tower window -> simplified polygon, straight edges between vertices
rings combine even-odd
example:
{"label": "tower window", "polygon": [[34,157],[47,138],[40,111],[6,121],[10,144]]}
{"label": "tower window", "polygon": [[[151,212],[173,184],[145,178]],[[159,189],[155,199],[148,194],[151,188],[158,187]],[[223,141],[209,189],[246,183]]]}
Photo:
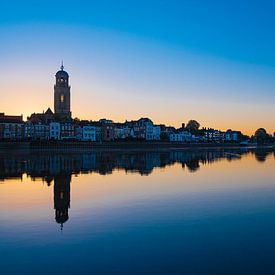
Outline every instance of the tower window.
{"label": "tower window", "polygon": [[61,103],[65,102],[64,101],[64,95],[62,94],[60,98]]}

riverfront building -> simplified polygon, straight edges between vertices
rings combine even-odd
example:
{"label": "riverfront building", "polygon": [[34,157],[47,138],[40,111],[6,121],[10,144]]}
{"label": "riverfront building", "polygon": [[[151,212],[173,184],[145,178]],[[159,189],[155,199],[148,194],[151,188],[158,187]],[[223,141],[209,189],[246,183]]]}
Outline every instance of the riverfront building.
{"label": "riverfront building", "polygon": [[56,79],[56,83],[54,87],[54,111],[56,115],[60,118],[66,119],[70,119],[71,117],[70,91],[69,80],[69,76],[67,72],[64,69],[63,62],[60,69],[55,75]]}

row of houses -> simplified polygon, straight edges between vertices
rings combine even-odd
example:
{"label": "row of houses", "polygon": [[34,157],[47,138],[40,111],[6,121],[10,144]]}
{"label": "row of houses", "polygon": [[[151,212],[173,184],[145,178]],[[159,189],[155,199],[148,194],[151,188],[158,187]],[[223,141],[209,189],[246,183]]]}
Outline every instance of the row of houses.
{"label": "row of houses", "polygon": [[62,122],[56,122],[53,115],[51,118],[51,111],[47,109],[47,112],[42,114],[32,114],[25,123],[22,116],[8,116],[3,113],[0,113],[0,140],[68,140],[91,141],[110,141],[128,139],[147,140],[149,141],[160,140],[161,133],[161,129],[160,125],[154,125],[150,119],[146,118],[142,118],[136,121],[127,121],[124,123],[115,123],[110,120],[102,119],[96,122],[82,121],[73,121],[73,120]]}
{"label": "row of houses", "polygon": [[233,131],[230,129],[225,132],[223,131],[217,130],[210,128],[206,129],[206,128],[202,129],[197,135],[193,135],[189,132],[182,128],[179,129],[174,131],[172,131],[169,135],[169,141],[172,142],[214,142],[218,143],[227,142],[237,142],[241,140],[242,134],[240,131]]}
{"label": "row of houses", "polygon": [[138,120],[125,121],[124,123],[115,123],[111,120],[103,119],[96,121],[87,121],[73,120],[57,122],[52,112],[49,108],[45,113],[39,114],[32,114],[25,123],[22,116],[10,116],[0,112],[0,140],[67,140],[90,141],[104,141],[127,140],[140,140],[155,141],[164,140],[172,142],[229,142],[231,141],[238,142],[241,136],[241,132],[237,131],[228,130],[224,132],[215,129],[205,128],[196,135],[192,134],[184,127],[177,129],[163,125],[156,125],[148,118],[142,118]]}
{"label": "row of houses", "polygon": [[88,122],[83,121],[78,123],[67,123],[51,122],[49,125],[49,139],[62,140],[71,140],[73,139],[85,141],[112,141],[117,140],[132,139],[152,141],[156,141],[160,140],[161,132],[159,125],[154,125],[150,119],[146,118],[142,118],[138,120],[122,123],[115,123],[112,121],[103,119],[97,122]]}
{"label": "row of houses", "polygon": [[240,141],[241,137],[243,136],[241,132],[239,131],[234,131],[230,129],[226,131],[226,132],[210,128],[204,130],[204,137],[205,141],[212,142],[235,142]]}

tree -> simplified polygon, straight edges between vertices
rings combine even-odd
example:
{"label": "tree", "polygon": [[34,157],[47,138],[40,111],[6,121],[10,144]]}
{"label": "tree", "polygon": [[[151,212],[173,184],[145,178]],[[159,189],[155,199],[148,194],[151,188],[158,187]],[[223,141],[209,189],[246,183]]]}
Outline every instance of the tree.
{"label": "tree", "polygon": [[199,122],[198,122],[195,120],[191,120],[187,123],[186,128],[186,130],[193,134],[194,134],[198,133],[200,125]]}
{"label": "tree", "polygon": [[264,128],[260,128],[258,129],[257,129],[254,136],[257,142],[260,143],[264,143],[269,140],[269,136]]}
{"label": "tree", "polygon": [[76,117],[76,118],[73,119],[73,121],[75,124],[79,124],[80,123],[80,119]]}

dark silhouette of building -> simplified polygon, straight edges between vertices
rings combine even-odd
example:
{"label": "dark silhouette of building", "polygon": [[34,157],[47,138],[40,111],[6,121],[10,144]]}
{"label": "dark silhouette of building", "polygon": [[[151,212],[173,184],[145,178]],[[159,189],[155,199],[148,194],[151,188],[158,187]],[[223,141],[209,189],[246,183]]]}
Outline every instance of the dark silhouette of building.
{"label": "dark silhouette of building", "polygon": [[70,119],[71,117],[70,102],[70,94],[69,77],[68,73],[64,70],[63,61],[61,67],[61,68],[56,74],[56,83],[54,87],[54,111],[57,116],[62,119]]}
{"label": "dark silhouette of building", "polygon": [[51,109],[49,108],[45,111],[47,112],[39,113],[35,113],[31,114],[31,116],[27,118],[27,120],[35,124],[41,123],[42,124],[48,124],[54,120],[54,115]]}
{"label": "dark silhouette of building", "polygon": [[0,113],[0,123],[22,123],[23,121],[23,117],[21,114],[20,116],[18,115],[19,116],[15,115],[5,115],[5,113]]}
{"label": "dark silhouette of building", "polygon": [[63,224],[69,219],[68,210],[70,207],[70,190],[71,174],[62,174],[54,177],[54,200],[55,218],[56,222],[60,224],[61,226],[61,231],[63,228]]}
{"label": "dark silhouette of building", "polygon": [[4,113],[0,113],[0,140],[21,140],[23,136],[23,129],[24,131],[23,124],[23,116],[5,115]]}

